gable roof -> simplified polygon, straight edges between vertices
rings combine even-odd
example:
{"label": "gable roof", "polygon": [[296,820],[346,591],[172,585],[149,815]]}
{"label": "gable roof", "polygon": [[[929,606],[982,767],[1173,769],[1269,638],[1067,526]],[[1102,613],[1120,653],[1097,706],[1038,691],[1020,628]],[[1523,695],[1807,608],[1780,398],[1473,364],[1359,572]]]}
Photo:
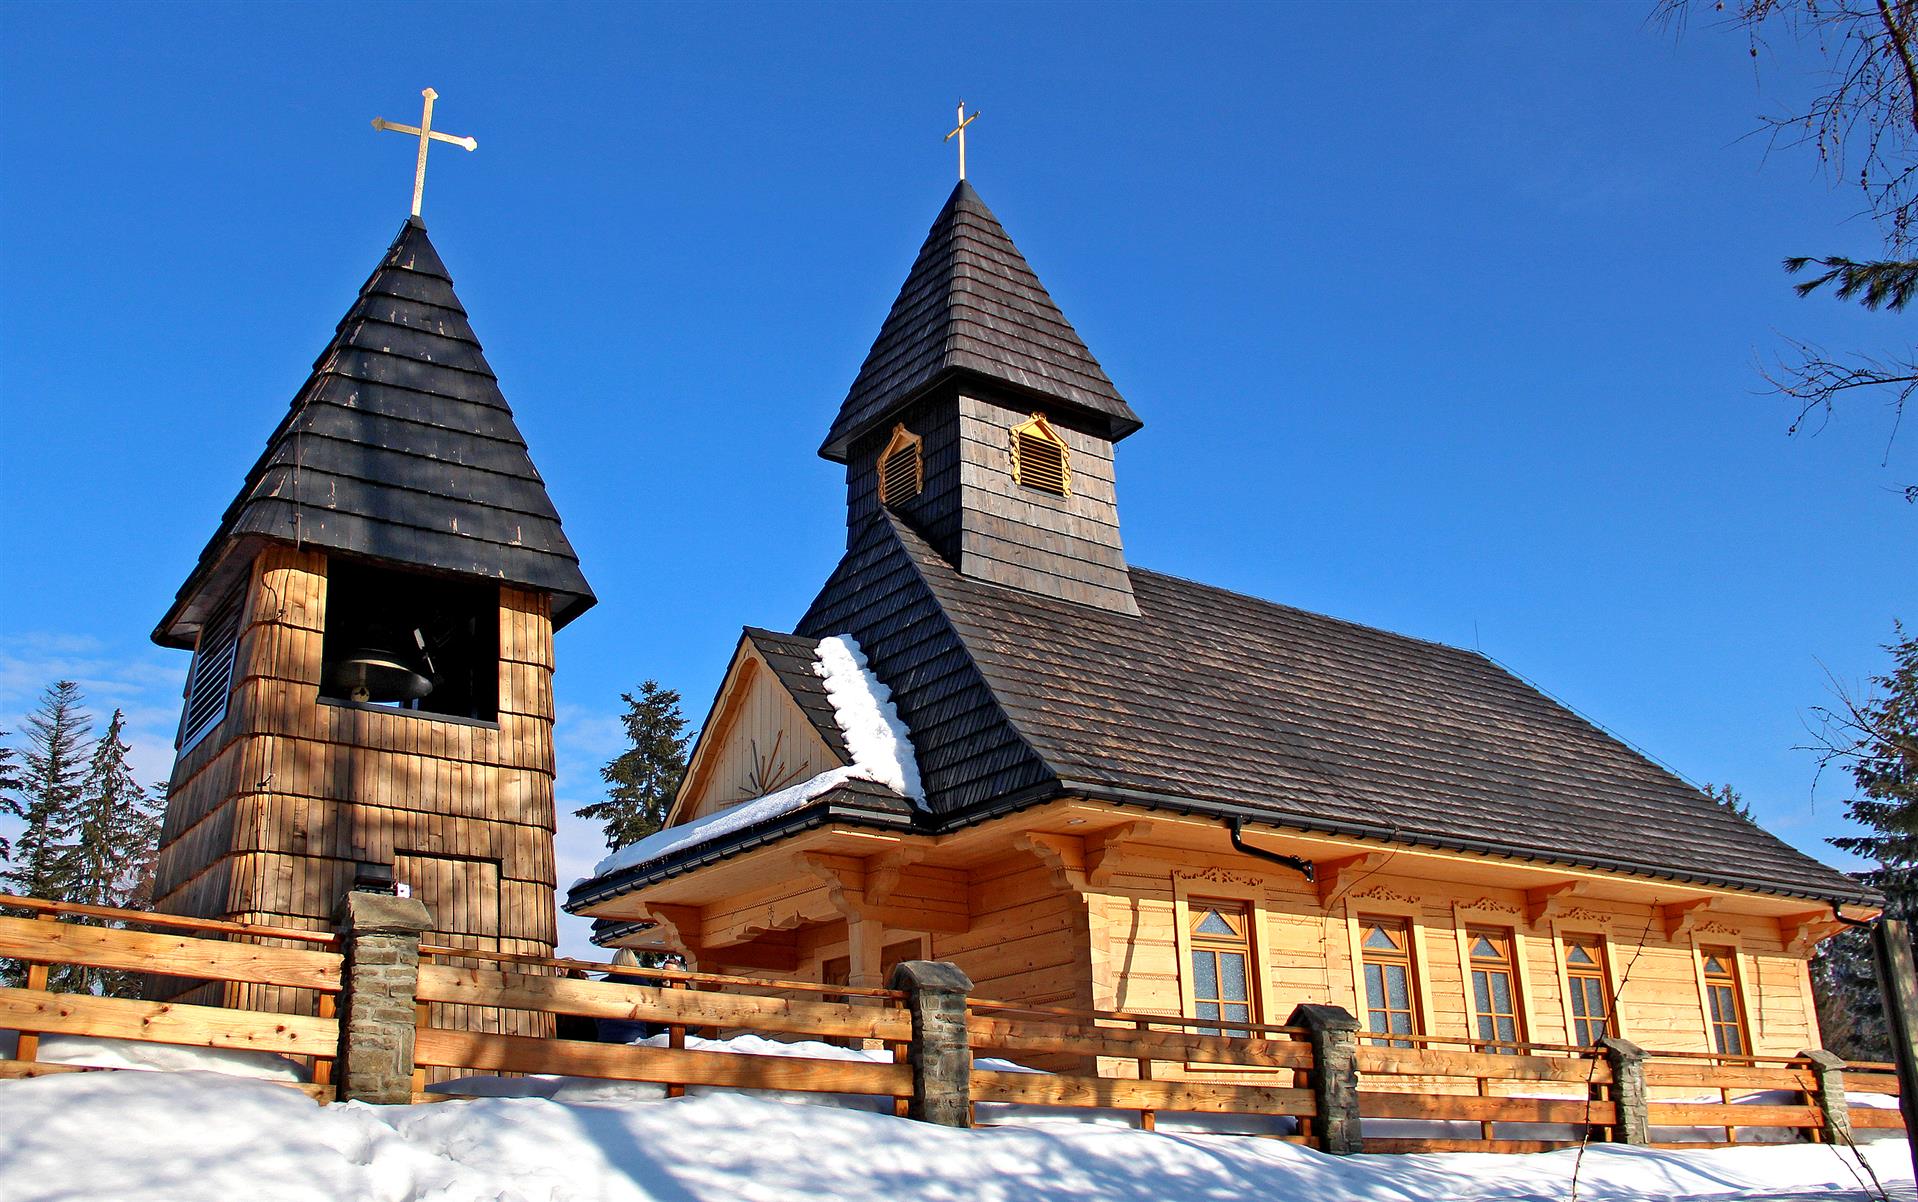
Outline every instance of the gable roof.
{"label": "gable roof", "polygon": [[[988,790],[940,789],[928,773],[928,804],[947,826],[977,820],[1052,792],[1191,809],[1306,830],[1400,841],[1816,898],[1870,899],[1871,891],[1733,813],[1481,654],[1390,633],[1137,568],[1129,571],[1141,613],[1135,618],[989,583],[960,574],[904,522],[889,514],[873,523],[912,565],[991,700],[974,698],[974,710],[1001,714],[1005,729],[912,727],[920,763],[968,760],[1000,770]],[[873,658],[904,713],[924,686],[911,674],[894,676]],[[1008,746],[1026,749],[1052,785],[1032,788],[1031,768],[1005,756]],[[962,767],[951,781],[979,775]]]}
{"label": "gable roof", "polygon": [[191,646],[204,601],[198,594],[242,540],[271,539],[436,571],[482,577],[553,595],[555,629],[596,603],[526,445],[423,223],[407,220],[324,350],[153,637],[164,645]]}
{"label": "gable roof", "polygon": [[969,372],[1104,419],[1115,442],[1143,425],[1114,387],[997,220],[970,184],[961,180],[936,219],[821,448],[822,457],[844,461],[849,444],[927,388],[955,372]]}
{"label": "gable roof", "polygon": [[838,722],[823,678],[816,671],[818,640],[747,626],[743,635],[759,653],[827,746],[842,764],[852,763],[852,755]]}

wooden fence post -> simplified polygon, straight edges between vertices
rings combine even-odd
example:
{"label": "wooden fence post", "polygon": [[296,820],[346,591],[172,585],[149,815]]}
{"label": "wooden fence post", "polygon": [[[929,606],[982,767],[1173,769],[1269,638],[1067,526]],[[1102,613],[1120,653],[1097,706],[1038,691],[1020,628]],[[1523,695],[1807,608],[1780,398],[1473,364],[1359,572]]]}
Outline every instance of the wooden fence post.
{"label": "wooden fence post", "polygon": [[1918,970],[1915,966],[1908,924],[1902,919],[1881,918],[1872,925],[1872,944],[1892,1052],[1900,1085],[1900,1108],[1911,1144],[1914,1170],[1918,1172]]}
{"label": "wooden fence post", "polygon": [[1853,1140],[1843,1074],[1846,1061],[1833,1053],[1820,1049],[1800,1051],[1800,1056],[1810,1061],[1810,1071],[1814,1078],[1816,1093],[1812,1100],[1819,1109],[1823,1122],[1821,1134],[1825,1142],[1849,1145]]}
{"label": "wooden fence post", "polygon": [[339,1047],[335,1075],[337,1100],[403,1104],[411,1100],[420,936],[432,926],[430,912],[421,900],[368,892],[350,892],[343,901],[339,919],[343,965],[338,1019]]}
{"label": "wooden fence post", "polygon": [[1614,1141],[1630,1145],[1644,1146],[1650,1144],[1649,1101],[1644,1065],[1646,1054],[1638,1045],[1615,1036],[1604,1036],[1599,1041],[1612,1074],[1611,1099],[1615,1107]]}
{"label": "wooden fence post", "polygon": [[1335,1005],[1301,1004],[1293,1012],[1285,1025],[1305,1027],[1313,1053],[1313,1066],[1308,1078],[1315,1097],[1316,1115],[1314,1121],[1319,1150],[1339,1156],[1363,1152],[1359,1097],[1359,1077],[1357,1063],[1359,1022],[1347,1011]]}
{"label": "wooden fence post", "polygon": [[894,967],[889,987],[904,991],[912,1023],[912,1040],[909,1055],[913,1079],[913,1093],[908,1109],[909,1118],[954,1127],[971,1127],[970,1102],[971,1055],[967,1018],[967,998],[974,984],[956,965],[944,962],[904,961]]}

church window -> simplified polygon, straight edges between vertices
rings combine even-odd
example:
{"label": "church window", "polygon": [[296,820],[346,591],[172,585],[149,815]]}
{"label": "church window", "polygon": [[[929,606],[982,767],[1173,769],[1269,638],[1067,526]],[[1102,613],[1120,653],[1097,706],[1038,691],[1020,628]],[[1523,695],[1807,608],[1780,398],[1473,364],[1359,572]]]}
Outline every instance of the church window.
{"label": "church window", "polygon": [[900,424],[895,426],[890,439],[878,460],[878,490],[881,503],[890,507],[915,499],[923,490],[923,440]]}
{"label": "church window", "polygon": [[1701,947],[1708,1019],[1714,1048],[1720,1054],[1742,1056],[1750,1054],[1744,1011],[1739,985],[1735,949],[1727,947]]}
{"label": "church window", "polygon": [[497,718],[499,675],[499,592],[498,585],[392,570],[336,557],[329,562],[320,697],[334,701],[373,705],[425,714],[486,721]]}
{"label": "church window", "polygon": [[[1472,996],[1478,1040],[1509,1044],[1518,1042],[1522,1037],[1522,1025],[1518,1011],[1512,935],[1510,931],[1485,928],[1469,928],[1466,933],[1470,959]],[[1497,1049],[1513,1053],[1517,1049]]]}
{"label": "church window", "polygon": [[1071,477],[1068,450],[1064,442],[1042,415],[1035,413],[1030,420],[1012,429],[1012,462],[1015,481],[1024,486],[1062,496],[1069,495]]}
{"label": "church window", "polygon": [[[1195,1018],[1221,1020],[1240,1024],[1253,1022],[1251,947],[1248,908],[1243,902],[1192,899],[1188,903],[1194,1013]],[[1244,1029],[1194,1028],[1198,1034],[1244,1034]]]}
{"label": "church window", "polygon": [[[1401,919],[1361,918],[1361,945],[1368,1015],[1367,1030],[1380,1035],[1409,1035],[1418,1033],[1417,1006],[1417,985],[1411,950],[1409,922]],[[1410,1042],[1391,1040],[1389,1046],[1410,1047]]]}
{"label": "church window", "polygon": [[1612,1022],[1612,997],[1603,938],[1593,935],[1566,936],[1564,965],[1570,996],[1574,1042],[1581,1046],[1592,1046],[1601,1038],[1614,1033]]}
{"label": "church window", "polygon": [[234,590],[217,605],[202,625],[188,677],[178,748],[183,753],[221,721],[227,709],[237,652],[245,590],[243,586]]}

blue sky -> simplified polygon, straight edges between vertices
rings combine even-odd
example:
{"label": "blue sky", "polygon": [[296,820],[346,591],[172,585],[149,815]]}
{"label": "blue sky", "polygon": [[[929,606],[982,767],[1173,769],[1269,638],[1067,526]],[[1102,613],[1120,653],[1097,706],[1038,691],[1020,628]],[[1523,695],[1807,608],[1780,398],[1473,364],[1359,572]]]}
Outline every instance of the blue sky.
{"label": "blue sky", "polygon": [[[56,675],[80,677],[99,711],[128,708],[147,776],[165,772],[186,658],[146,639],[268,434],[407,211],[414,145],[368,121],[416,121],[421,87],[440,91],[436,124],[481,146],[434,151],[424,213],[602,602],[558,639],[562,803],[597,797],[596,766],[617,750],[617,695],[650,675],[682,690],[698,720],[742,623],[790,627],[843,544],[843,476],[813,453],[954,175],[944,134],[960,95],[983,111],[971,141],[971,177],[1147,426],[1119,455],[1124,539],[1134,563],[1487,653],[1695,781],[1733,781],[1774,831],[1809,851],[1841,829],[1844,786],[1803,753],[1809,709],[1880,668],[1894,617],[1913,621],[1918,514],[1892,491],[1918,478],[1918,433],[1888,447],[1889,413],[1860,401],[1815,438],[1787,438],[1790,412],[1754,372],[1785,332],[1842,347],[1896,346],[1908,320],[1791,296],[1778,258],[1873,249],[1853,195],[1830,190],[1809,157],[1746,135],[1804,87],[1815,60],[1781,43],[1755,67],[1739,35],[1698,25],[1680,39],[1645,23],[1647,4],[745,6],[11,5],[0,14],[0,479],[0,727]],[[593,832],[570,822],[561,839],[562,884],[598,853]]]}

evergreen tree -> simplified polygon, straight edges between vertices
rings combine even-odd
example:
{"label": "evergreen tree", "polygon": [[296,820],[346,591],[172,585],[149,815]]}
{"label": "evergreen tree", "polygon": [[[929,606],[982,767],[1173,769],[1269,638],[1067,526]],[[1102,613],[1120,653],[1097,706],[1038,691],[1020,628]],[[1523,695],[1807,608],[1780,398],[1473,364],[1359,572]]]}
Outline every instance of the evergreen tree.
{"label": "evergreen tree", "polygon": [[1748,822],[1756,822],[1749,803],[1745,802],[1740,793],[1731,785],[1717,785],[1707,784],[1704,788],[1704,792],[1721,806]]}
{"label": "evergreen tree", "polygon": [[[142,909],[140,895],[143,876],[154,858],[160,821],[153,801],[135,777],[126,759],[130,750],[123,737],[124,715],[116,708],[105,733],[97,740],[74,806],[62,828],[55,873],[64,883],[66,900],[92,905]],[[129,996],[138,991],[138,974],[69,966],[56,970],[55,989]]]}
{"label": "evergreen tree", "polygon": [[[1877,862],[1877,867],[1857,874],[1886,896],[1886,915],[1907,920],[1918,918],[1918,639],[1895,625],[1891,671],[1872,679],[1872,692],[1860,701],[1841,696],[1838,707],[1818,711],[1823,721],[1822,743],[1826,761],[1845,765],[1858,792],[1847,804],[1848,815],[1867,829],[1864,834],[1831,838],[1833,845]],[[1824,942],[1814,963],[1814,985],[1828,1048],[1852,1058],[1887,1059],[1889,1044],[1867,932],[1853,928]]]}
{"label": "evergreen tree", "polygon": [[622,716],[630,746],[601,769],[601,777],[609,787],[606,799],[577,809],[576,816],[602,821],[608,848],[624,847],[662,828],[687,765],[687,750],[692,736],[685,730],[687,722],[680,710],[680,694],[649,679],[642,684],[639,695],[622,694],[627,710]]}
{"label": "evergreen tree", "polygon": [[[22,784],[16,759],[16,751],[10,746],[0,743],[0,816],[23,817],[23,809],[16,795]],[[4,864],[9,858],[10,846],[6,837],[0,835],[0,864]],[[0,740],[6,739],[7,732],[0,729]]]}
{"label": "evergreen tree", "polygon": [[59,681],[46,689],[35,712],[26,719],[26,743],[18,810],[26,825],[16,840],[10,865],[0,872],[0,887],[16,893],[59,900],[67,897],[60,852],[62,833],[71,824],[87,762],[92,719],[85,711],[82,692],[73,681]]}

